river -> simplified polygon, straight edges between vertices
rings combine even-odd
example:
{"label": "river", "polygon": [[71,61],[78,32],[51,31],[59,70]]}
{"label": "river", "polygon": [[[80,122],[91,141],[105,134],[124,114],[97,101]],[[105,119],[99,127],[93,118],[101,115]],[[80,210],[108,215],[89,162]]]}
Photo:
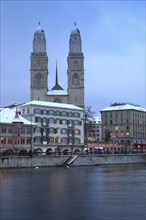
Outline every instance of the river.
{"label": "river", "polygon": [[53,168],[11,169],[1,170],[0,173],[0,214],[1,220],[146,220],[146,165],[135,164],[133,165],[112,165],[87,167]]}

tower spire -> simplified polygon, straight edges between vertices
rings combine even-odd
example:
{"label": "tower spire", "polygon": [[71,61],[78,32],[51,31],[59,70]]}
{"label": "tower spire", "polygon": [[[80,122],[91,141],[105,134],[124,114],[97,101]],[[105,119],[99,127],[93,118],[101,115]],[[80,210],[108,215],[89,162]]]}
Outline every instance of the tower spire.
{"label": "tower spire", "polygon": [[58,85],[58,74],[57,61],[56,62],[56,74],[55,85]]}
{"label": "tower spire", "polygon": [[57,61],[56,62],[56,71],[55,82],[55,86],[50,90],[64,90],[58,83],[58,74]]}

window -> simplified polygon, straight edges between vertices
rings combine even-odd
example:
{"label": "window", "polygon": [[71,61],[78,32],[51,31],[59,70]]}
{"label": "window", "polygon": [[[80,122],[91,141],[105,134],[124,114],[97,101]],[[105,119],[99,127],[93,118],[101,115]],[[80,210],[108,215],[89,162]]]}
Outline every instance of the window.
{"label": "window", "polygon": [[23,137],[21,140],[21,144],[25,144],[25,139]]}
{"label": "window", "polygon": [[74,123],[74,125],[81,125],[81,121],[77,120],[75,120]]}
{"label": "window", "polygon": [[27,134],[31,134],[31,128],[29,126],[27,129]]}
{"label": "window", "polygon": [[53,118],[49,118],[49,123],[52,124],[50,123],[54,124],[54,119]]}
{"label": "window", "polygon": [[25,128],[23,127],[21,127],[21,134],[25,134]]}
{"label": "window", "polygon": [[66,119],[62,119],[61,121],[60,119],[60,124],[67,124],[67,120]]}
{"label": "window", "polygon": [[56,111],[56,116],[60,116],[61,115],[60,111]]}
{"label": "window", "polygon": [[75,135],[80,135],[80,130],[79,129],[75,129],[74,132]]}
{"label": "window", "polygon": [[67,144],[67,138],[62,138],[61,141],[63,144]]}
{"label": "window", "polygon": [[72,78],[72,83],[75,87],[79,87],[79,75],[76,73],[75,72]]}
{"label": "window", "polygon": [[35,122],[40,123],[41,123],[41,117],[35,117]]}
{"label": "window", "polygon": [[6,127],[2,127],[2,133],[6,133]]}
{"label": "window", "polygon": [[54,115],[54,111],[53,110],[49,110],[49,115]]}
{"label": "window", "polygon": [[61,130],[61,134],[67,134],[68,133],[67,130],[68,129],[62,128]]}
{"label": "window", "polygon": [[8,132],[9,134],[13,133],[13,128],[11,127],[8,128]]}
{"label": "window", "polygon": [[71,120],[68,120],[68,126],[70,126],[68,127],[73,126],[73,120],[69,119]]}
{"label": "window", "polygon": [[36,109],[38,108],[34,109],[34,114],[41,114],[41,109]]}
{"label": "window", "polygon": [[61,116],[68,116],[68,113],[66,111],[62,111],[64,112],[61,112]]}
{"label": "window", "polygon": [[31,138],[27,139],[27,144],[31,144],[31,139],[29,139]]}
{"label": "window", "polygon": [[8,144],[12,144],[13,142],[12,138],[8,138]]}
{"label": "window", "polygon": [[56,120],[56,124],[60,124],[60,119],[58,117]]}
{"label": "window", "polygon": [[75,117],[79,118],[80,116],[81,115],[77,112],[75,112],[74,114],[74,118]]}
{"label": "window", "polygon": [[43,109],[43,114],[46,115],[47,115],[47,110],[45,109]]}
{"label": "window", "polygon": [[49,133],[50,133],[54,134],[54,128],[49,128]]}
{"label": "window", "polygon": [[6,138],[1,138],[1,144],[6,144]]}
{"label": "window", "polygon": [[71,112],[69,112],[68,115],[69,117],[73,117],[73,113]]}

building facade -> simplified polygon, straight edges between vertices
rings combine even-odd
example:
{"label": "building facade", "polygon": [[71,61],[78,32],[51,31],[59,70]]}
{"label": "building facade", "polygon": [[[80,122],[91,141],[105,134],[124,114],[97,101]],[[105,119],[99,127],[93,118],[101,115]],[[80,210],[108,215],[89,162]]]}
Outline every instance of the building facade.
{"label": "building facade", "polygon": [[86,133],[86,137],[88,137],[88,143],[90,142],[94,142],[96,143],[101,142],[101,117],[95,117],[92,119],[87,121],[86,127],[87,126],[86,131],[87,135]]}
{"label": "building facade", "polygon": [[7,155],[11,155],[16,153],[20,155],[28,155],[32,148],[32,133],[35,126],[35,125],[36,124],[32,123],[21,116],[20,117],[19,113],[16,108],[14,109],[4,108],[0,110],[0,154]]}
{"label": "building facade", "polygon": [[82,52],[82,41],[79,29],[75,25],[75,29],[71,32],[70,36],[69,45],[69,51],[67,59],[67,72],[68,86],[66,91],[59,85],[58,81],[58,77],[57,64],[56,67],[56,79],[54,87],[52,89],[48,88],[48,77],[49,73],[48,66],[48,58],[46,48],[46,39],[44,30],[39,25],[34,33],[33,44],[33,50],[30,58],[31,62],[30,73],[30,79],[31,83],[30,88],[30,101],[34,100],[54,102],[72,104],[84,108],[84,56]]}
{"label": "building facade", "polygon": [[33,134],[33,148],[35,152],[44,152],[48,154],[57,153],[65,154],[72,153],[76,154],[77,153],[82,152],[84,144],[83,110],[79,107],[70,104],[56,103],[52,102],[37,101],[33,101],[24,104],[20,106],[21,115],[30,121],[37,124],[36,130]]}
{"label": "building facade", "polygon": [[115,103],[110,106],[106,108],[101,111],[102,125],[102,141],[105,142],[116,142],[125,144],[141,149],[146,146],[146,109],[143,108],[132,104],[124,103]]}

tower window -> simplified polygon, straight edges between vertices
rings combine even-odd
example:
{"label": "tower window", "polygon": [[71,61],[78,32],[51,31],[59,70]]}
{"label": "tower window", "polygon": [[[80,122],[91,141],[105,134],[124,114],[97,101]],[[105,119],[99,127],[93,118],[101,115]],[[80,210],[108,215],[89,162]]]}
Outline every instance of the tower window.
{"label": "tower window", "polygon": [[75,87],[79,87],[79,75],[76,73],[75,72],[72,78],[72,83]]}
{"label": "tower window", "polygon": [[79,68],[79,64],[77,60],[76,59],[73,63],[73,68],[74,70],[78,70]]}

